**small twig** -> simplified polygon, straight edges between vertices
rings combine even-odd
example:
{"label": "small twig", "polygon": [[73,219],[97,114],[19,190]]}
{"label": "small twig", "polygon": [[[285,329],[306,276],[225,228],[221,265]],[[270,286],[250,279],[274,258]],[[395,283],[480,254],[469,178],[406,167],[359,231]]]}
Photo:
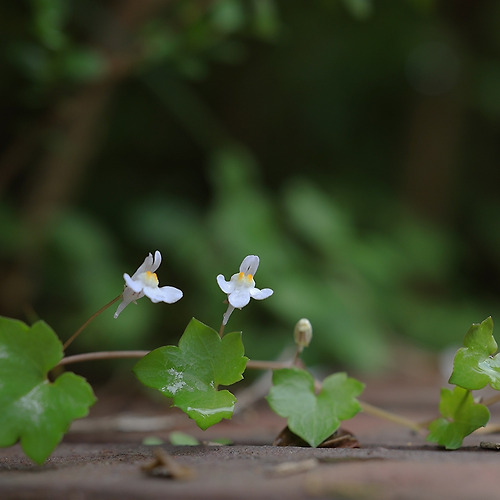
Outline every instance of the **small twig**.
{"label": "small twig", "polygon": [[154,458],[152,462],[141,467],[144,472],[155,477],[165,477],[175,479],[180,479],[184,480],[192,478],[194,475],[194,469],[185,465],[178,464],[174,458],[167,454],[165,450],[161,448],[156,448],[153,450]]}
{"label": "small twig", "polygon": [[63,348],[63,352],[70,345],[87,326],[98,316],[109,307],[120,299],[121,299],[122,295],[116,297],[111,301],[102,307],[83,323],[73,335],[64,343]]}

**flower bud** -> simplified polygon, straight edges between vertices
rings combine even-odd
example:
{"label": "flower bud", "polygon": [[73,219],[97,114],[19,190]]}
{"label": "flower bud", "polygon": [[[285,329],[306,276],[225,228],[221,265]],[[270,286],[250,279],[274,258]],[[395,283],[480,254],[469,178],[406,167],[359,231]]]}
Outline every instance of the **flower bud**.
{"label": "flower bud", "polygon": [[298,351],[301,352],[306,347],[310,344],[312,337],[312,327],[310,321],[305,318],[301,318],[297,323],[294,330],[294,338],[295,342],[298,347]]}

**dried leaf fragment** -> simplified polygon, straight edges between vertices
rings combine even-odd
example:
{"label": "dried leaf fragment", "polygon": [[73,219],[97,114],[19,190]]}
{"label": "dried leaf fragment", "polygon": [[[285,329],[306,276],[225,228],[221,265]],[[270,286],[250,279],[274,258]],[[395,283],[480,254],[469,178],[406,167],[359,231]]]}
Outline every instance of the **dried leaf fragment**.
{"label": "dried leaf fragment", "polygon": [[176,460],[172,457],[162,448],[156,448],[153,450],[154,460],[148,464],[142,466],[141,469],[147,474],[151,476],[183,480],[191,479],[194,475],[194,470],[190,467],[178,464]]}
{"label": "dried leaf fragment", "polygon": [[500,451],[500,443],[496,442],[491,442],[484,441],[480,442],[480,448],[485,449],[495,450],[496,451]]}
{"label": "dried leaf fragment", "polygon": [[[317,446],[321,448],[359,448],[361,447],[359,442],[354,435],[344,429],[340,428],[332,434]],[[304,440],[290,430],[287,425],[276,438],[273,443],[274,446],[290,446],[309,447],[310,445]]]}

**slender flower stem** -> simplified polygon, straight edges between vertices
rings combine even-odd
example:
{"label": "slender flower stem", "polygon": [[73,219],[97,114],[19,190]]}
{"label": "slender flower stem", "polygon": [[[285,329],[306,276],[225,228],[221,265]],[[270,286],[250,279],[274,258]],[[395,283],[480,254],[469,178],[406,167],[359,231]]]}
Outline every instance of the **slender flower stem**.
{"label": "slender flower stem", "polygon": [[82,324],[70,338],[64,343],[63,348],[64,352],[67,348],[78,336],[94,319],[113,304],[122,298],[122,293],[120,295],[116,297],[111,301],[105,305],[96,312]]}
{"label": "slender flower stem", "polygon": [[59,362],[58,366],[66,365],[76,363],[88,361],[100,360],[107,359],[118,359],[137,358],[141,358],[148,354],[151,351],[143,350],[138,350],[134,351],[113,351],[93,352],[74,355],[65,357]]}
{"label": "slender flower stem", "polygon": [[222,321],[219,331],[219,335],[221,339],[223,336],[224,331],[225,327],[224,321],[223,323]]}
{"label": "slender flower stem", "polygon": [[[130,351],[107,351],[83,353],[64,357],[58,364],[58,366],[76,363],[96,360],[113,359],[141,358],[148,354],[151,351],[143,350],[132,350]],[[291,367],[292,363],[289,361],[284,362],[274,361],[259,361],[249,360],[247,363],[246,368],[264,370],[274,370]]]}
{"label": "slender flower stem", "polygon": [[302,351],[302,348],[299,346],[297,346],[297,350],[296,350],[292,363],[293,366],[301,367],[301,360],[300,356]]}
{"label": "slender flower stem", "polygon": [[249,360],[247,363],[246,368],[252,369],[265,370],[276,370],[284,368],[289,368],[293,366],[292,361],[286,361],[282,362],[278,361],[269,361]]}

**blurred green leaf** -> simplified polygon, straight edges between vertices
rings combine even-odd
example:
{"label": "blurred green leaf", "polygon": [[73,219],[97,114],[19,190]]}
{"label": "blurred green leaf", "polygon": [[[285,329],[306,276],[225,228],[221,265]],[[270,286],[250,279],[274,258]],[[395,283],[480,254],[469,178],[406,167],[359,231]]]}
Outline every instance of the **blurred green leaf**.
{"label": "blurred green leaf", "polygon": [[254,12],[253,23],[256,34],[261,37],[268,39],[276,37],[281,28],[280,21],[275,0],[253,0]]}
{"label": "blurred green leaf", "polygon": [[373,8],[373,0],[342,0],[345,6],[354,17],[360,20],[366,19],[372,14]]}
{"label": "blurred green leaf", "polygon": [[95,80],[103,76],[106,69],[106,64],[104,58],[95,51],[88,49],[74,48],[62,54],[59,63],[60,69],[63,75],[72,81],[81,83]]}
{"label": "blurred green leaf", "polygon": [[155,436],[148,436],[143,439],[142,444],[146,446],[158,446],[164,444],[164,442],[162,439]]}
{"label": "blurred green leaf", "polygon": [[65,45],[67,41],[67,37],[63,31],[64,24],[67,18],[69,11],[68,3],[64,0],[32,0],[31,4],[34,11],[34,21],[35,29],[42,43],[49,49],[57,51],[62,49]]}
{"label": "blurred green leaf", "polygon": [[16,67],[20,69],[21,73],[26,76],[29,80],[39,83],[45,83],[52,80],[54,73],[53,63],[50,54],[42,47],[36,44],[26,41],[19,41],[11,44],[7,49],[9,55]]}
{"label": "blurred green leaf", "polygon": [[212,6],[210,16],[211,21],[217,29],[227,33],[235,32],[243,26],[245,19],[244,8],[240,0],[216,0]]}
{"label": "blurred green leaf", "polygon": [[169,440],[172,445],[181,446],[195,446],[201,443],[194,437],[186,433],[179,431],[173,431],[169,433]]}

